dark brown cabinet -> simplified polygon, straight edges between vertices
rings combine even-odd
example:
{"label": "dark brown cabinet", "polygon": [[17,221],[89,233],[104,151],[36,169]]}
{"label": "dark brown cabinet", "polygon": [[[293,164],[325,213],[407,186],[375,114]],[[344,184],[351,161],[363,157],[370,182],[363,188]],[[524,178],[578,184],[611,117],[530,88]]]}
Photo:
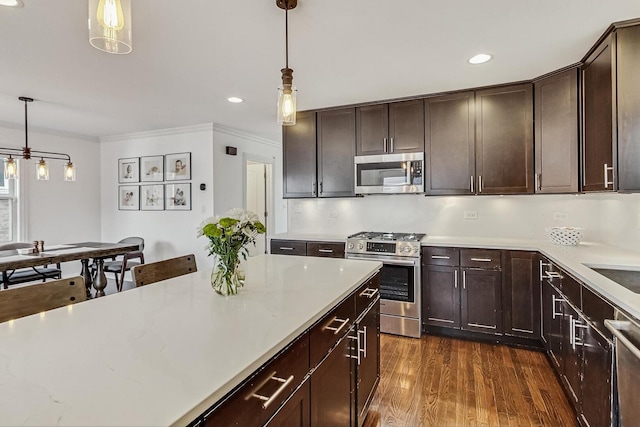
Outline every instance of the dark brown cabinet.
{"label": "dark brown cabinet", "polygon": [[380,104],[363,106],[356,108],[356,126],[357,132],[356,155],[369,155],[416,152],[424,152],[424,140],[423,103],[421,99],[385,104]]}
{"label": "dark brown cabinet", "polygon": [[347,197],[355,195],[354,188],[355,122],[355,108],[345,108],[333,110],[321,111],[317,113],[317,151],[318,197]]}
{"label": "dark brown cabinet", "polygon": [[563,369],[563,374],[562,378],[569,393],[567,393],[576,411],[579,411],[579,407],[581,387],[581,358],[579,352],[579,348],[576,344],[576,331],[575,322],[579,320],[578,312],[565,298],[562,302],[563,323],[562,327],[563,333],[562,349]]}
{"label": "dark brown cabinet", "polygon": [[316,197],[317,191],[317,181],[316,172],[317,168],[316,139],[316,112],[299,112],[297,116],[296,126],[283,126],[283,198],[299,198]]}
{"label": "dark brown cabinet", "polygon": [[535,101],[535,177],[534,181],[536,193],[573,193],[578,192],[578,174],[579,125],[578,68],[571,69],[534,81]]}
{"label": "dark brown cabinet", "polygon": [[471,91],[424,99],[425,119],[425,153],[426,165],[424,174],[425,178],[425,193],[433,195],[466,194],[475,194],[474,180],[476,175],[475,166],[475,131],[474,92]]}
{"label": "dark brown cabinet", "polygon": [[476,140],[476,158],[477,194],[533,193],[533,104],[531,84],[520,84],[475,91]]}
{"label": "dark brown cabinet", "polygon": [[357,375],[356,379],[357,383],[356,409],[358,426],[362,426],[369,406],[377,388],[380,376],[380,308],[378,302],[371,307],[357,323],[358,344],[357,353]]}
{"label": "dark brown cabinet", "polygon": [[300,387],[287,401],[265,425],[265,427],[310,427],[310,381],[306,380]]}
{"label": "dark brown cabinet", "polygon": [[588,325],[583,329],[582,364],[582,400],[581,404],[582,412],[581,416],[588,426],[610,426],[612,422],[612,396],[614,396],[612,389],[612,375],[613,347],[611,342],[607,340],[592,327]]}
{"label": "dark brown cabinet", "polygon": [[290,240],[282,240],[272,239],[270,242],[270,253],[273,254],[291,255],[304,256],[306,255],[306,241]]}
{"label": "dark brown cabinet", "polygon": [[273,254],[323,257],[340,258],[344,258],[345,254],[345,244],[342,242],[330,242],[314,241],[294,240],[272,239],[270,241],[270,253]]}
{"label": "dark brown cabinet", "polygon": [[538,266],[538,257],[535,252],[517,251],[503,251],[503,260],[502,264],[503,274],[503,304],[504,334],[535,339],[540,338],[540,282]]}
{"label": "dark brown cabinet", "polygon": [[464,330],[486,333],[497,334],[502,334],[501,301],[501,272],[493,270],[486,270],[467,268],[462,268],[461,318],[461,328]]}
{"label": "dark brown cabinet", "polygon": [[563,361],[562,352],[563,339],[562,328],[562,309],[561,304],[563,300],[558,291],[545,279],[542,284],[542,336],[543,342],[553,364],[558,372],[562,372]]}
{"label": "dark brown cabinet", "polygon": [[423,266],[423,323],[427,325],[459,329],[461,325],[460,320],[460,293],[458,286],[459,267],[432,265]]}
{"label": "dark brown cabinet", "polygon": [[306,255],[309,256],[323,257],[340,258],[345,258],[345,244],[336,242],[322,242],[310,241],[306,243]]}

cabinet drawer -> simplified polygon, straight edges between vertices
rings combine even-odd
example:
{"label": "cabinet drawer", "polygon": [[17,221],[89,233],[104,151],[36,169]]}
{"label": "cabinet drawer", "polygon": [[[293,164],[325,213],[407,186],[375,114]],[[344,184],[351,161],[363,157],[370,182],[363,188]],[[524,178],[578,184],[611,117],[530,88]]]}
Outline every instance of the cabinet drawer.
{"label": "cabinet drawer", "polygon": [[459,258],[460,250],[457,248],[435,247],[422,247],[422,265],[431,265],[454,266],[459,266]]}
{"label": "cabinet drawer", "polygon": [[355,294],[351,295],[325,316],[314,326],[310,330],[310,366],[315,367],[324,357],[329,351],[350,328],[355,320]]}
{"label": "cabinet drawer", "polygon": [[356,309],[355,318],[358,318],[379,296],[380,277],[378,273],[370,279],[358,289],[355,293],[355,299]]}
{"label": "cabinet drawer", "polygon": [[501,266],[501,251],[492,249],[460,249],[460,263],[462,267],[489,269],[499,269]]}
{"label": "cabinet drawer", "polygon": [[218,426],[236,426],[263,425],[279,408],[302,382],[309,371],[309,334],[305,333],[282,352],[269,362],[252,377],[211,412],[204,416],[204,425],[213,427]]}
{"label": "cabinet drawer", "polygon": [[595,293],[583,285],[582,290],[582,310],[587,319],[593,323],[597,330],[610,339],[613,339],[613,335],[604,325],[604,319],[614,319],[614,307]]}
{"label": "cabinet drawer", "polygon": [[295,255],[306,256],[306,241],[286,240],[271,240],[270,253],[275,254]]}
{"label": "cabinet drawer", "polygon": [[340,258],[344,258],[345,254],[345,244],[338,242],[306,242],[306,252],[307,256],[325,257]]}
{"label": "cabinet drawer", "polygon": [[570,303],[580,310],[582,309],[582,287],[580,283],[564,272],[560,271],[561,275],[563,276],[562,279],[561,292],[566,296]]}

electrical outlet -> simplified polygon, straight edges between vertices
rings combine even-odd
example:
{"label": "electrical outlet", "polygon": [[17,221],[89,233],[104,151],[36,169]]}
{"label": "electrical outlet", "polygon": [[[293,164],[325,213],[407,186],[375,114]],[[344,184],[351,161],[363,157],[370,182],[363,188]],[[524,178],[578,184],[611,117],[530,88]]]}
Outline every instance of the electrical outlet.
{"label": "electrical outlet", "polygon": [[301,204],[297,203],[296,202],[293,206],[293,212],[296,213],[302,213],[302,208]]}
{"label": "electrical outlet", "polygon": [[554,220],[567,220],[568,218],[568,214],[565,212],[554,212],[553,217]]}
{"label": "electrical outlet", "polygon": [[477,220],[478,218],[478,216],[477,211],[473,210],[474,211],[464,211],[464,219],[467,220]]}
{"label": "electrical outlet", "polygon": [[334,211],[330,211],[328,214],[329,218],[337,218],[338,216],[338,212]]}

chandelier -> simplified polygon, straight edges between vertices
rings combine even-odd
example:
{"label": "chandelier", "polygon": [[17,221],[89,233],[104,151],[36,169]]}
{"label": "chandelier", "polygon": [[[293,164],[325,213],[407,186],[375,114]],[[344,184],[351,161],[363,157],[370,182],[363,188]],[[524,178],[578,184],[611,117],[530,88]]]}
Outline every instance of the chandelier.
{"label": "chandelier", "polygon": [[23,97],[17,98],[24,102],[25,120],[25,144],[23,148],[0,147],[0,156],[8,156],[4,161],[4,174],[6,179],[14,179],[18,177],[18,170],[17,159],[20,158],[27,160],[31,159],[32,157],[40,159],[36,165],[36,178],[39,180],[49,180],[49,170],[46,160],[59,160],[66,161],[66,165],[64,165],[64,181],[76,181],[76,175],[74,166],[69,155],[63,153],[35,150],[31,149],[28,144],[28,103],[33,102],[33,98]]}

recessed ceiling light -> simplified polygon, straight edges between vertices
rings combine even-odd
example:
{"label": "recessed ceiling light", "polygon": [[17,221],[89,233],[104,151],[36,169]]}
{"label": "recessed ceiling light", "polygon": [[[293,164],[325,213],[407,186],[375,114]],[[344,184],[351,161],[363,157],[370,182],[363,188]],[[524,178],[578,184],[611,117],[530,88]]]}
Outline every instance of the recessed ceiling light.
{"label": "recessed ceiling light", "polygon": [[227,100],[232,103],[240,103],[244,102],[244,99],[237,97],[229,97]]}
{"label": "recessed ceiling light", "polygon": [[474,64],[481,64],[487,62],[491,60],[492,56],[488,54],[481,53],[474,56],[468,60],[469,63]]}
{"label": "recessed ceiling light", "polygon": [[0,6],[17,7],[23,7],[23,4],[21,0],[0,0]]}

